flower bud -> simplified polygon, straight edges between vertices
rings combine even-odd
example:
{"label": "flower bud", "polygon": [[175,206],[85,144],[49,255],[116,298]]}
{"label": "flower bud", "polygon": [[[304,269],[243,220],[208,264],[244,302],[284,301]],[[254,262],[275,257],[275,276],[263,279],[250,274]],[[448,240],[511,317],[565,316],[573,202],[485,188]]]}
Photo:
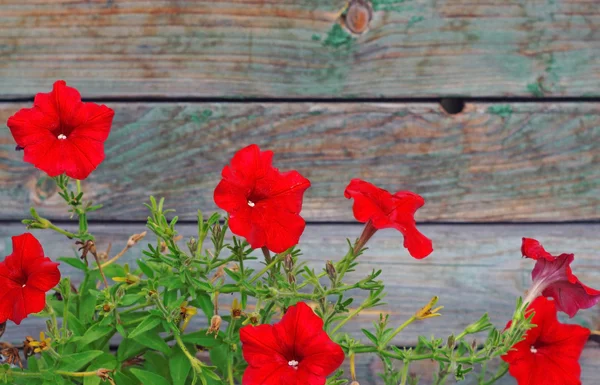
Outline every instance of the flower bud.
{"label": "flower bud", "polygon": [[465,328],[464,333],[469,334],[474,334],[488,329],[493,326],[490,321],[489,318],[488,314],[486,313],[477,321],[469,325]]}
{"label": "flower bud", "polygon": [[337,277],[337,273],[334,266],[331,261],[327,261],[326,266],[326,271],[331,281],[335,281]]}
{"label": "flower bud", "polygon": [[198,249],[198,243],[195,238],[191,237],[187,244],[188,248],[193,255],[195,255]]}
{"label": "flower bud", "polygon": [[290,272],[290,274],[289,272],[287,276],[288,280],[288,283],[292,284],[296,283],[296,278],[294,274]]}
{"label": "flower bud", "polygon": [[222,320],[222,318],[218,315],[214,315],[211,319],[210,326],[206,334],[215,334],[215,339],[217,338],[220,328]]}
{"label": "flower bud", "polygon": [[292,257],[291,254],[287,254],[284,259],[284,267],[287,272],[288,272],[292,271],[294,266],[294,262]]}
{"label": "flower bud", "polygon": [[128,240],[127,244],[127,248],[131,248],[132,247],[146,236],[147,232],[148,231],[144,231],[144,232],[137,234],[132,235]]}
{"label": "flower bud", "polygon": [[447,342],[447,346],[452,349],[452,347],[453,349],[456,341],[454,335],[450,335],[448,338]]}

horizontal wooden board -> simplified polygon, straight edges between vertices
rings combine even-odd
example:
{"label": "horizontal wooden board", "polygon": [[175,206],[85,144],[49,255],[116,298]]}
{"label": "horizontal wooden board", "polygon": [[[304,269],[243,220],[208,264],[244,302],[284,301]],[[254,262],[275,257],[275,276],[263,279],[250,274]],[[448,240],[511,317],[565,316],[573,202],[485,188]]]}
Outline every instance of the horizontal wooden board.
{"label": "horizontal wooden board", "polygon": [[[516,104],[467,104],[463,113],[448,116],[438,104],[360,104],[306,103],[293,104],[177,103],[108,103],[116,111],[115,124],[106,145],[107,160],[82,184],[95,202],[104,204],[105,208],[93,214],[91,218],[107,220],[145,220],[147,213],[142,204],[151,195],[164,196],[182,219],[193,220],[197,209],[214,211],[213,191],[220,179],[220,172],[236,150],[253,142],[275,152],[274,164],[282,170],[297,169],[313,182],[304,200],[303,215],[308,221],[353,221],[350,202],[343,197],[344,188],[352,178],[362,178],[390,190],[412,190],[424,196],[428,203],[418,211],[417,220],[430,222],[445,221],[567,221],[600,219],[600,103]],[[32,205],[50,219],[67,219],[67,213],[53,183],[40,171],[22,161],[22,152],[16,151],[9,130],[0,130],[0,202],[2,219],[23,219]],[[24,104],[0,104],[0,121],[4,122]]]}
{"label": "horizontal wooden board", "polygon": [[[531,260],[521,258],[520,246],[522,237],[533,237],[539,239],[549,251],[556,253],[568,252],[575,253],[574,271],[582,281],[593,287],[600,287],[600,239],[597,235],[600,230],[600,224],[590,225],[423,225],[420,229],[433,240],[435,252],[424,260],[413,260],[403,248],[401,235],[393,230],[380,231],[374,237],[368,251],[361,258],[361,268],[349,275],[349,283],[358,280],[373,269],[382,269],[381,279],[385,282],[388,294],[385,306],[366,312],[350,324],[346,330],[359,337],[361,328],[371,328],[380,311],[389,313],[393,324],[400,324],[435,295],[440,296],[440,305],[444,305],[443,316],[412,325],[395,340],[398,344],[412,346],[420,334],[443,336],[459,332],[487,311],[495,325],[503,325],[513,312],[516,298],[527,290],[531,282],[530,274],[534,264]],[[326,260],[338,260],[346,251],[346,237],[354,239],[360,235],[362,227],[358,225],[334,225],[317,224],[308,226],[300,242],[304,260],[313,268],[321,270]],[[124,245],[129,235],[143,231],[144,225],[91,225],[90,230],[96,235],[98,249],[103,250],[112,242],[114,256]],[[33,233],[40,239],[48,257],[74,256],[76,246],[58,233],[37,230]],[[5,335],[9,340],[18,340],[41,326],[41,321],[30,317],[18,328],[11,326]],[[8,225],[0,227],[0,257],[10,253],[10,237],[24,232],[21,225]],[[600,307],[578,313],[574,321],[600,330]],[[78,271],[65,264],[61,264],[62,274],[71,276],[73,281],[79,281],[81,277]],[[132,262],[141,255],[141,248],[136,248],[123,257],[123,262]],[[180,225],[179,232],[186,237],[196,233],[196,227],[192,225]],[[232,296],[221,296],[221,303],[225,304],[232,300]],[[194,327],[199,327],[207,321],[196,319]],[[363,293],[357,292],[357,302]]]}
{"label": "horizontal wooden board", "polygon": [[338,17],[346,5],[347,0],[222,0],[178,0],[36,1],[2,0],[0,16],[0,98],[30,96],[49,88],[53,80],[64,78],[81,89],[86,97],[184,96],[249,98],[254,97],[406,97],[450,95],[485,96],[597,96],[600,88],[600,40],[597,33],[600,23],[600,9],[595,1],[583,0],[530,1],[522,2],[427,0],[372,0],[374,14],[369,31],[354,39],[338,26]]}

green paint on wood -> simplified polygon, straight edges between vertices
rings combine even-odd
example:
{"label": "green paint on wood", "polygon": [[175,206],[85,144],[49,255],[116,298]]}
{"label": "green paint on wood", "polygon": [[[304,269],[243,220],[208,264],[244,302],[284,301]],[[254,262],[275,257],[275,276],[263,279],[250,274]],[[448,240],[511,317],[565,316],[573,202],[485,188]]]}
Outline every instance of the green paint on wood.
{"label": "green paint on wood", "polygon": [[538,97],[543,97],[544,95],[540,80],[539,80],[534,83],[531,83],[527,84],[526,88],[528,92],[530,92],[533,96]]}
{"label": "green paint on wood", "polygon": [[407,28],[411,28],[413,25],[418,23],[424,20],[425,18],[422,16],[412,16],[407,25]]}
{"label": "green paint on wood", "polygon": [[213,114],[212,110],[206,109],[199,114],[200,115],[194,114],[191,115],[191,120],[200,125],[204,124]]}
{"label": "green paint on wood", "polygon": [[500,116],[504,118],[507,118],[511,116],[513,112],[511,105],[493,105],[488,108],[486,112]]}
{"label": "green paint on wood", "polygon": [[388,11],[395,10],[398,6],[399,5],[405,2],[407,0],[372,0],[372,4],[374,12],[375,11]]}
{"label": "green paint on wood", "polygon": [[334,25],[329,32],[325,41],[323,41],[323,45],[327,47],[331,47],[337,49],[344,48],[349,50],[352,46],[354,39],[351,35],[347,32],[338,24],[334,24]]}

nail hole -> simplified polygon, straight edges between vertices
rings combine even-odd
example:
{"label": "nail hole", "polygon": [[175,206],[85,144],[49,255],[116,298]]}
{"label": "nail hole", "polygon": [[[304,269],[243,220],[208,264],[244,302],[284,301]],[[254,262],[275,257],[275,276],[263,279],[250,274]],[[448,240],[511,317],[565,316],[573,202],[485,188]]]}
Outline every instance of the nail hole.
{"label": "nail hole", "polygon": [[445,112],[452,115],[461,113],[464,110],[465,104],[463,100],[455,98],[445,98],[440,100],[440,103]]}

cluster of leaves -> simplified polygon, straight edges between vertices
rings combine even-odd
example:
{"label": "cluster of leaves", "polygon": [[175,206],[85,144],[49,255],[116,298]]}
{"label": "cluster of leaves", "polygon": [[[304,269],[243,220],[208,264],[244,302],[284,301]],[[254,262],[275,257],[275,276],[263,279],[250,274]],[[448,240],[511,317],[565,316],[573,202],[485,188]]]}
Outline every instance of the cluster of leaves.
{"label": "cluster of leaves", "polygon": [[[442,384],[450,374],[461,380],[475,366],[507,352],[530,325],[521,312],[517,312],[512,326],[506,333],[493,328],[486,316],[455,337],[427,340],[422,338],[414,349],[399,349],[392,344],[393,337],[411,322],[439,315],[430,306],[420,310],[409,320],[395,329],[388,327],[388,317],[382,317],[373,332],[363,329],[367,342],[357,341],[341,331],[342,327],[363,311],[383,304],[384,284],[378,279],[381,271],[373,271],[349,284],[348,273],[359,270],[357,259],[364,250],[355,250],[354,243],[349,241],[347,254],[336,262],[327,262],[319,272],[310,268],[300,259],[300,251],[294,248],[274,255],[263,249],[264,265],[260,264],[246,241],[227,235],[227,220],[216,214],[206,218],[198,211],[197,235],[182,242],[176,226],[178,218],[165,208],[163,200],[150,199],[147,227],[156,236],[156,241],[147,245],[135,266],[114,263],[142,237],[132,236],[123,252],[113,258],[96,250],[95,239],[88,230],[86,214],[98,208],[84,203],[80,185],[72,193],[68,188],[68,181],[57,177],[61,194],[79,220],[79,233],[72,233],[58,227],[36,214],[27,224],[32,228],[50,229],[77,240],[82,247],[83,257],[59,258],[65,263],[83,272],[83,279],[76,287],[68,278],[63,278],[55,293],[48,298],[46,310],[39,315],[47,318],[47,334],[52,342],[29,357],[24,371],[6,366],[0,367],[0,382],[31,385],[68,384],[98,385],[103,381],[124,385],[151,384],[155,385],[222,384],[239,383],[246,365],[241,353],[239,330],[243,325],[269,323],[298,301],[316,303],[316,313],[323,319],[325,331],[344,348],[352,363],[356,354],[376,354],[383,360],[385,371],[381,375],[386,384],[416,384],[418,379],[410,377],[408,371],[411,362],[432,358],[439,363],[438,384]],[[465,337],[487,330],[490,334],[483,347],[472,346]],[[347,382],[341,370],[328,380],[328,384],[342,384]],[[235,297],[233,306],[219,306],[219,297],[225,295]],[[95,256],[93,261],[87,262],[87,253]],[[355,298],[365,298],[356,305]],[[520,302],[517,309],[525,309]]]}

